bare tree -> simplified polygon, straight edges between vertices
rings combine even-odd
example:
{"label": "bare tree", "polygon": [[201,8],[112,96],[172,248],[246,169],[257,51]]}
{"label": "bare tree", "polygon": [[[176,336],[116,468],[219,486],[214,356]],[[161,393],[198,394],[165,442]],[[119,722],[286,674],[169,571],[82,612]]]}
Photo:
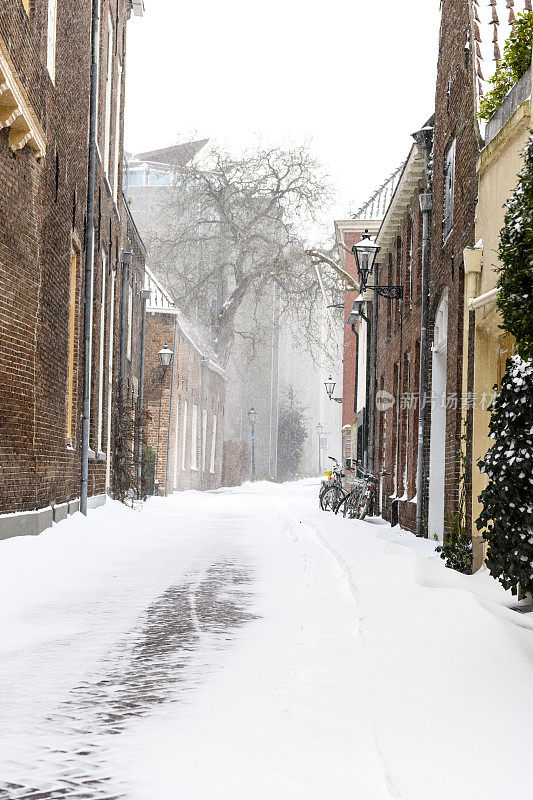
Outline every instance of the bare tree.
{"label": "bare tree", "polygon": [[[237,159],[213,147],[206,160],[175,171],[176,183],[165,193],[164,206],[154,212],[165,217],[165,225],[157,224],[147,238],[151,264],[186,313],[209,332],[221,363],[226,364],[237,335],[250,340],[252,352],[260,332],[265,297],[271,297],[273,286],[277,286],[280,316],[311,349],[321,340],[316,322],[323,300],[313,264],[306,254],[301,232],[303,225],[314,221],[330,197],[327,181],[306,145],[286,150],[281,148],[258,149]],[[338,277],[329,271],[325,278],[329,292],[339,291]],[[251,313],[238,315],[246,298]]]}

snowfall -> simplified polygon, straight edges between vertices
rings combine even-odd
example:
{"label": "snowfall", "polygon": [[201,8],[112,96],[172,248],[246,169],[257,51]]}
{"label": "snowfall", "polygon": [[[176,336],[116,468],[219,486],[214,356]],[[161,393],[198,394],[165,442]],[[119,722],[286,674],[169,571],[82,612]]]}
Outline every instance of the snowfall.
{"label": "snowfall", "polygon": [[77,514],[37,537],[22,537],[0,541],[0,799],[74,798],[146,800],[497,800],[531,797],[533,719],[533,618],[483,570],[470,577],[446,569],[433,544],[376,519],[353,522],[318,510],[318,480],[288,484],[257,483],[208,493],[187,492],[150,500],[138,511],[111,501],[85,518]]}

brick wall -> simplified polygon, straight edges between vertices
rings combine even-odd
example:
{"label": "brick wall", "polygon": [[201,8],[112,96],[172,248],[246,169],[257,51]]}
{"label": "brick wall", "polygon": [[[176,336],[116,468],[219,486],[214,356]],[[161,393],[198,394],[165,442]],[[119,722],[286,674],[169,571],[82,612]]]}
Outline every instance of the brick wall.
{"label": "brick wall", "polygon": [[[480,143],[475,114],[475,105],[472,50],[465,47],[471,23],[469,0],[443,0],[435,105],[433,207],[431,237],[430,300],[429,340],[431,344],[436,313],[444,291],[448,292],[447,395],[458,398],[458,408],[450,407],[446,414],[445,475],[445,514],[456,511],[458,502],[459,468],[457,457],[461,432],[461,413],[464,269],[463,260],[463,249],[474,245],[474,222],[477,193],[476,163]],[[444,242],[442,225],[444,212],[444,173],[446,152],[453,138],[456,138],[455,185],[452,229]],[[427,390],[431,395],[431,357],[430,353]],[[425,445],[429,455],[429,439]]]}
{"label": "brick wall", "polygon": [[[0,277],[3,289],[0,305],[0,512],[27,510],[79,497],[81,442],[81,410],[83,383],[83,282],[87,181],[91,8],[85,0],[58,2],[55,83],[50,78],[46,64],[47,32],[47,2],[36,0],[28,17],[20,0],[6,0],[0,9],[0,34],[47,140],[46,156],[38,161],[29,145],[14,153],[9,146],[9,130],[0,131]],[[114,364],[118,364],[118,310],[120,306],[120,253],[122,242],[121,188],[122,172],[122,134],[126,0],[101,0],[102,34],[100,38],[99,135],[100,157],[97,164],[95,249],[93,307],[90,447],[96,452],[100,440],[102,457],[90,461],[89,494],[104,492],[111,449],[107,440],[109,343],[112,318],[115,332]],[[73,420],[72,441],[66,438],[71,254],[77,252],[75,299]],[[112,23],[110,112],[106,118],[107,43],[108,13]],[[104,311],[102,411],[100,415],[100,344],[102,298]],[[110,162],[107,179],[104,172],[106,126]],[[111,304],[112,273],[116,274],[114,308]],[[107,267],[102,275],[104,253]]]}
{"label": "brick wall", "polygon": [[[179,320],[174,311],[150,308],[147,315],[145,363],[145,406],[151,418],[146,427],[145,442],[157,455],[157,475],[160,495],[164,492],[167,469],[167,450],[169,454],[168,490],[201,489],[218,488],[221,483],[223,452],[225,380],[217,369],[202,362],[203,356],[180,327]],[[173,362],[164,375],[158,359],[158,352],[165,344],[174,352]],[[202,471],[203,413],[206,417],[204,467]],[[171,412],[171,397],[172,383],[174,387]],[[168,451],[170,425],[170,450]]]}
{"label": "brick wall", "polygon": [[[397,228],[395,245],[379,271],[379,284],[404,285],[404,300],[400,301],[378,297],[377,389],[391,394],[395,402],[390,408],[376,411],[376,473],[385,470],[388,474],[382,478],[382,511],[385,518],[390,520],[392,499],[399,499],[400,525],[415,532],[416,504],[411,502],[416,494],[419,369],[419,350],[421,319],[422,219],[419,205],[419,189],[415,189],[407,209]],[[411,233],[413,245],[411,261],[410,254]]]}

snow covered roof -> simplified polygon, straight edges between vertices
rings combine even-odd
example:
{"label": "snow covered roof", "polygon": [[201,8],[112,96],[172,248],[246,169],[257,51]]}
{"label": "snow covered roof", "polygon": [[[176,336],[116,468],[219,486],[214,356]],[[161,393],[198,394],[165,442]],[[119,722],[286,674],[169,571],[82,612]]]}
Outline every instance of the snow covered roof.
{"label": "snow covered roof", "polygon": [[130,157],[132,161],[155,163],[163,165],[166,167],[171,166],[182,167],[191,161],[204,146],[208,143],[209,139],[204,139],[191,142],[187,142],[160,149],[135,154]]}
{"label": "snow covered roof", "polygon": [[408,157],[400,174],[393,197],[389,205],[376,239],[381,249],[381,259],[393,248],[403,217],[407,212],[414,193],[425,179],[425,165],[423,153],[417,144],[413,144]]}
{"label": "snow covered roof", "polygon": [[473,10],[476,68],[478,96],[480,99],[488,90],[487,82],[496,72],[497,64],[503,56],[504,45],[511,32],[517,14],[524,11],[532,11],[532,0],[471,0]]}
{"label": "snow covered roof", "polygon": [[209,361],[209,368],[226,378],[226,372],[217,362],[217,356],[195,327],[183,314],[177,307],[172,297],[163,287],[158,279],[150,269],[145,267],[145,288],[152,292],[147,308],[147,312],[172,314],[177,320],[178,326],[183,334],[200,355],[205,356]]}
{"label": "snow covered roof", "polygon": [[390,202],[393,196],[400,176],[404,166],[403,162],[378,188],[372,195],[356,212],[352,217],[353,219],[370,220],[380,220],[384,217]]}

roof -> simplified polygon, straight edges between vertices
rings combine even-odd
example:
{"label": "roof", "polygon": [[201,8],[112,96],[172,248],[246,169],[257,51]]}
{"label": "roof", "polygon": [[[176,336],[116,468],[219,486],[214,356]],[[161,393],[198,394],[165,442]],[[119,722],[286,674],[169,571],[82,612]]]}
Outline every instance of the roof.
{"label": "roof", "polygon": [[398,227],[407,212],[414,192],[425,178],[425,165],[423,153],[417,144],[413,144],[408,157],[400,174],[393,197],[389,205],[377,236],[376,241],[381,248],[381,257],[387,254],[392,248],[398,232]]}
{"label": "roof", "polygon": [[198,353],[209,360],[209,368],[226,378],[227,373],[217,362],[217,356],[195,327],[183,314],[177,307],[171,295],[163,287],[155,275],[149,268],[145,266],[145,288],[150,289],[152,294],[148,303],[147,312],[154,313],[170,314],[175,317],[181,331]]}
{"label": "roof", "polygon": [[209,139],[204,139],[196,141],[179,144],[168,147],[136,154],[132,157],[137,161],[145,161],[159,163],[166,165],[182,167],[189,163],[207,143]]}
{"label": "roof", "polygon": [[517,14],[524,11],[532,11],[532,0],[471,0],[474,20],[474,29],[476,66],[478,97],[481,98],[489,90],[488,81],[495,73],[498,63],[503,56],[504,45],[510,34]]}
{"label": "roof", "polygon": [[399,167],[395,169],[370,197],[356,212],[353,216],[353,219],[372,220],[381,220],[385,215],[388,206],[393,195],[404,164],[402,163]]}

